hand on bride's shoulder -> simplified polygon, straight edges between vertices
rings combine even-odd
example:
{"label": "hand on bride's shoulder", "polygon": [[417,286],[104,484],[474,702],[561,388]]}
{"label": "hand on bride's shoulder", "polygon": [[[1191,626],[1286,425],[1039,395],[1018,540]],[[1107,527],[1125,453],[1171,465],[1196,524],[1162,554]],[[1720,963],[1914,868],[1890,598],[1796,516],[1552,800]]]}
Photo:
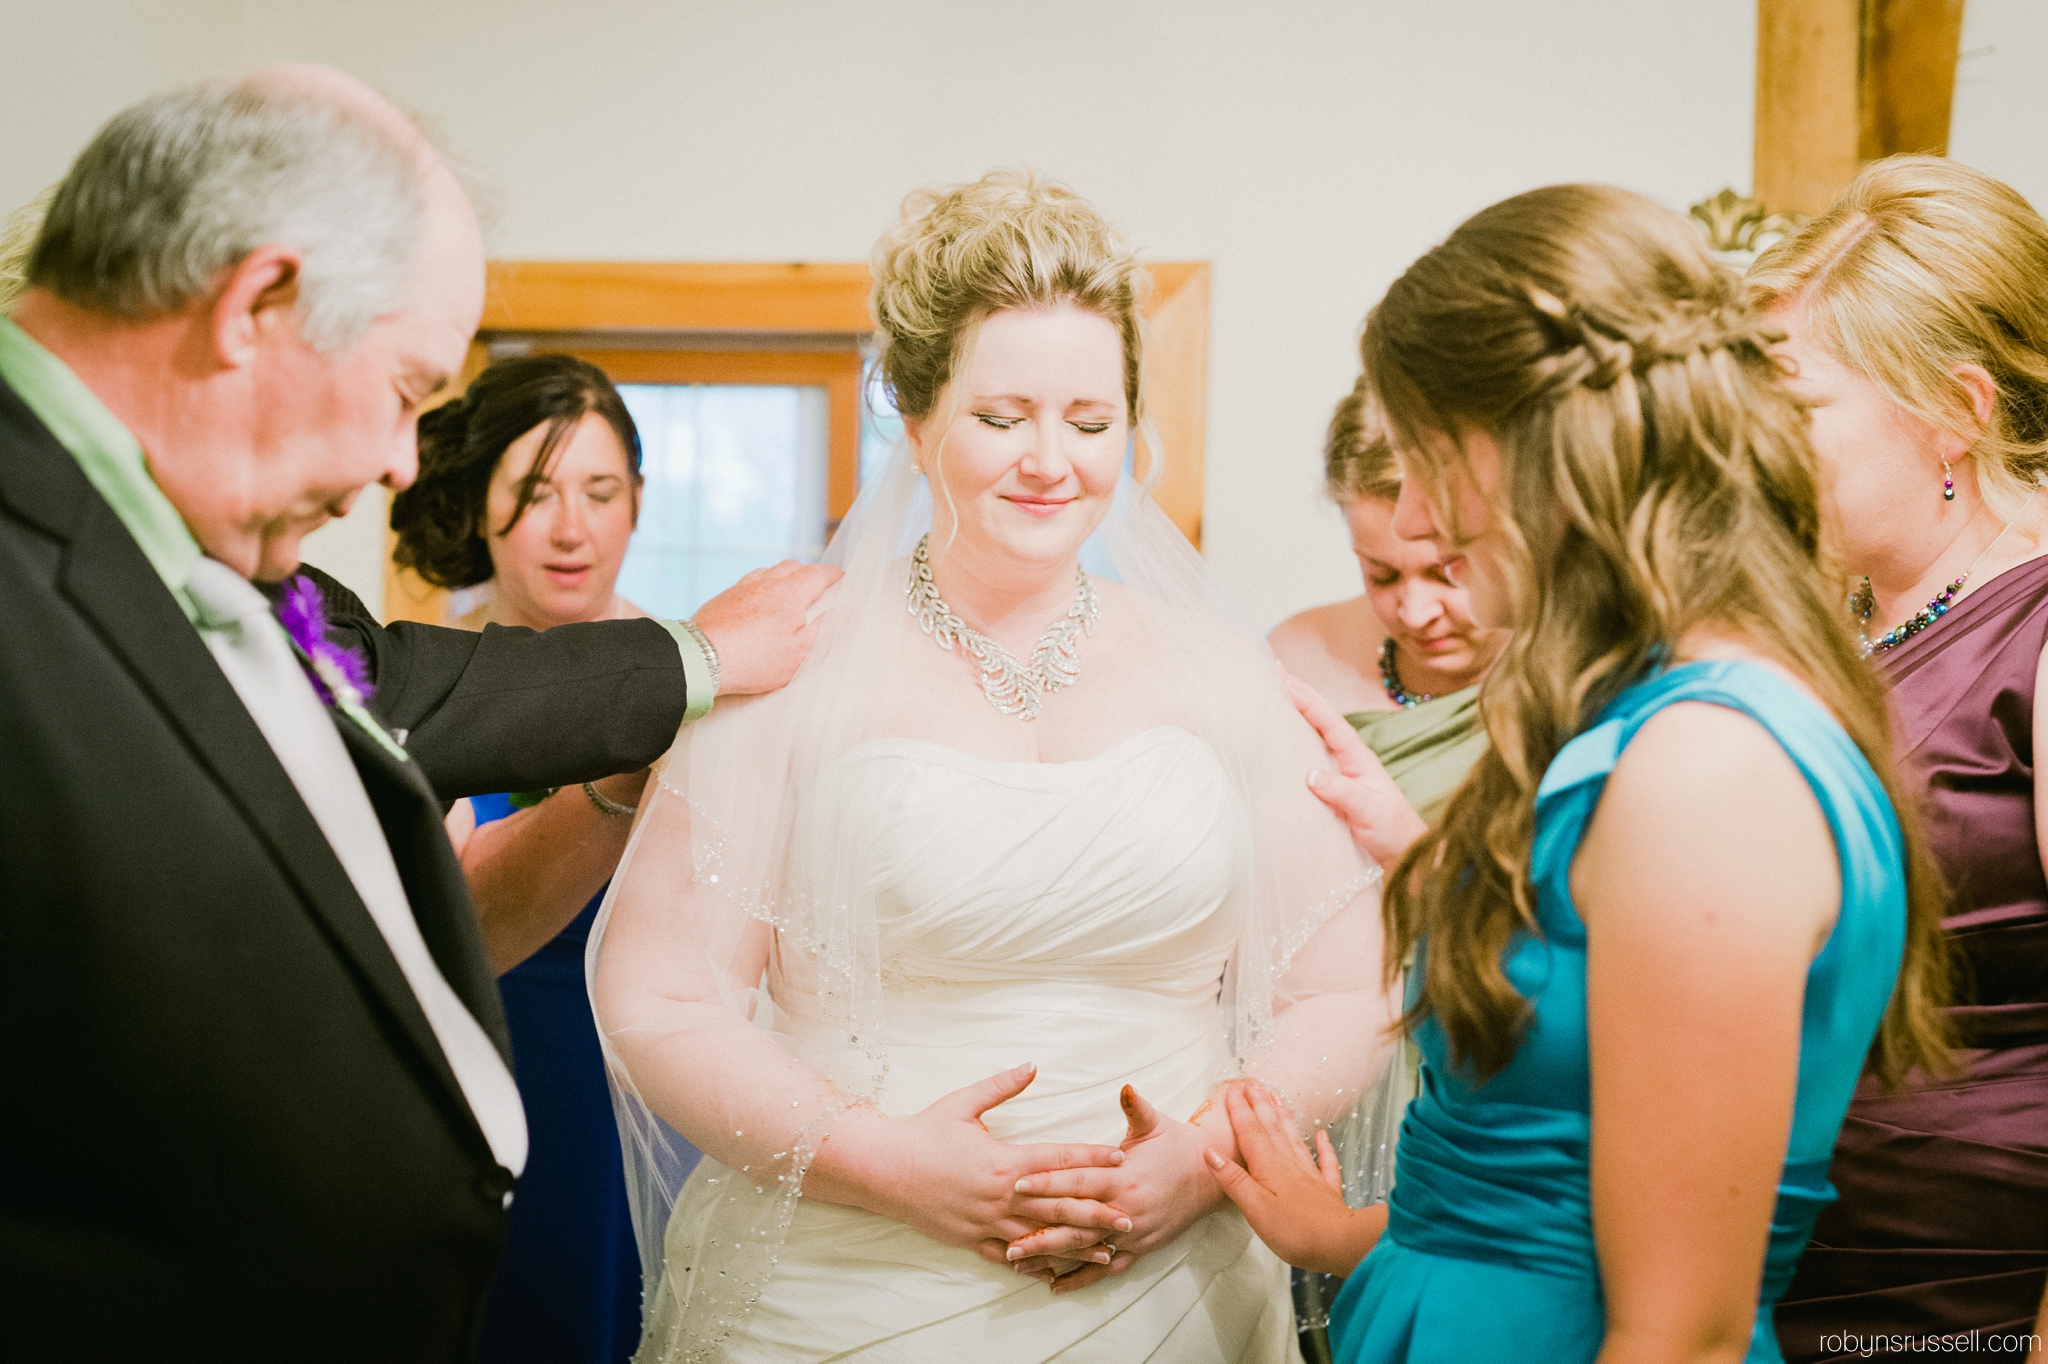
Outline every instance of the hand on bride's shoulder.
{"label": "hand on bride's shoulder", "polygon": [[804,1197],[861,1208],[907,1225],[943,1244],[973,1250],[995,1264],[1009,1264],[1009,1243],[1057,1222],[1098,1238],[1114,1237],[1131,1224],[1123,1210],[1086,1196],[1051,1198],[1021,1192],[1020,1184],[1050,1171],[1117,1166],[1126,1159],[1120,1148],[1076,1143],[1008,1144],[989,1135],[981,1115],[1023,1092],[1035,1078],[1035,1067],[1026,1064],[945,1095],[917,1114],[891,1119],[871,1109],[849,1111],[832,1127],[805,1176]]}
{"label": "hand on bride's shoulder", "polygon": [[1359,849],[1383,867],[1391,867],[1428,828],[1377,757],[1343,715],[1317,691],[1283,669],[1280,676],[1288,697],[1316,733],[1327,753],[1327,766],[1318,765],[1304,775],[1314,794],[1343,819]]}
{"label": "hand on bride's shoulder", "polygon": [[727,696],[772,692],[788,684],[814,644],[818,629],[813,608],[842,575],[838,568],[787,561],[750,572],[729,589],[708,601],[692,618],[718,652],[720,668],[719,692]]}

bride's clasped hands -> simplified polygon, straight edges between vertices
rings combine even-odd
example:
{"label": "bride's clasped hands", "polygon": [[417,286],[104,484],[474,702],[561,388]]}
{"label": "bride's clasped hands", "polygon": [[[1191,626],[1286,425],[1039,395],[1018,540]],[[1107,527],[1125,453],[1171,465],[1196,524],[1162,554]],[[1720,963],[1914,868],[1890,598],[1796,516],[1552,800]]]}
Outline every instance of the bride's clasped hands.
{"label": "bride's clasped hands", "polygon": [[823,1201],[857,1207],[907,1225],[940,1243],[974,1251],[993,1263],[1008,1263],[1010,1246],[1040,1233],[1066,1233],[1077,1256],[1104,1253],[1085,1249],[1134,1228],[1128,1212],[1106,1200],[1086,1193],[1053,1193],[1038,1189],[1038,1181],[1116,1173],[1127,1157],[1119,1147],[1074,1143],[1010,1144],[991,1136],[981,1119],[990,1109],[1021,1094],[1037,1075],[1029,1062],[948,1094],[913,1115],[893,1119],[866,1105],[849,1109],[822,1144],[806,1178],[806,1192]]}
{"label": "bride's clasped hands", "polygon": [[1186,1122],[1163,1116],[1129,1084],[1119,1094],[1128,1129],[1114,1162],[1053,1170],[1018,1181],[1018,1194],[1057,1201],[1049,1211],[1063,1212],[1066,1200],[1113,1207],[1127,1218],[1112,1236],[1080,1224],[1068,1214],[1048,1219],[1048,1226],[1012,1241],[1005,1250],[1017,1271],[1043,1278],[1056,1293],[1076,1291],[1129,1268],[1141,1256],[1166,1245],[1223,1203],[1223,1195],[1199,1162],[1212,1155],[1228,1161],[1236,1157],[1236,1145],[1221,1097],[1241,1082],[1231,1082]]}
{"label": "bride's clasped hands", "polygon": [[1128,1084],[1119,1094],[1128,1132],[1119,1147],[1072,1143],[1010,1144],[991,1137],[981,1119],[989,1110],[1021,1094],[1037,1076],[1029,1063],[947,1094],[916,1114],[892,1119],[865,1105],[848,1111],[821,1146],[805,1180],[813,1197],[883,1215],[939,1241],[1044,1280],[1056,1292],[1071,1292],[1129,1268],[1140,1256],[1166,1245],[1225,1201],[1202,1164],[1204,1158],[1235,1160],[1237,1147],[1222,1098],[1229,1085],[1187,1122],[1165,1117]]}

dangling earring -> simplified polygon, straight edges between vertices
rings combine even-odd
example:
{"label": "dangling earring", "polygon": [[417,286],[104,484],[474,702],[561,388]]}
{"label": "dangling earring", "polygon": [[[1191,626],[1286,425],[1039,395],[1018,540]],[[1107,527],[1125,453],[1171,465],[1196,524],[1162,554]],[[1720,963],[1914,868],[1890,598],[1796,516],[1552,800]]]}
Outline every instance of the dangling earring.
{"label": "dangling earring", "polygon": [[1944,459],[1943,501],[1948,502],[1953,502],[1955,495],[1954,486],[1951,474],[1949,461]]}

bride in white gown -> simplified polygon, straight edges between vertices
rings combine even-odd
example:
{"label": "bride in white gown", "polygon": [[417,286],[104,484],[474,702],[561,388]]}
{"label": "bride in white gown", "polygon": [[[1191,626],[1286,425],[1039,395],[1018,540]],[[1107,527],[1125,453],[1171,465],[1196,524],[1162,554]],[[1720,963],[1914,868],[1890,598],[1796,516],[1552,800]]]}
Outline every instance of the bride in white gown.
{"label": "bride in white gown", "polygon": [[[1269,655],[1217,614],[1199,560],[1123,469],[1142,416],[1139,264],[1083,201],[1028,177],[1001,173],[956,191],[914,196],[875,256],[882,369],[907,427],[906,449],[864,495],[830,552],[848,571],[820,620],[820,643],[789,690],[726,704],[681,736],[649,797],[590,944],[592,990],[619,1114],[649,1290],[640,1361],[1255,1361],[1297,1359],[1286,1273],[1218,1192],[1204,1153],[1237,1154],[1218,1088],[1253,1074],[1284,1095],[1306,1127],[1341,1116],[1387,1059],[1375,872],[1302,780],[1322,751],[1280,692]],[[685,1181],[676,1133],[706,1154]]]}

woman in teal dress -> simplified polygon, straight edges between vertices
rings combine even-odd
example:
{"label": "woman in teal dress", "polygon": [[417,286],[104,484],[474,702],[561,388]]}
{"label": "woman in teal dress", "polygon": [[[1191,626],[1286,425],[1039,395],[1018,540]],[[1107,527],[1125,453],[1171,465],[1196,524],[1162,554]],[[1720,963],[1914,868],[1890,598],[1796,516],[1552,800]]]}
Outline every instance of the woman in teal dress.
{"label": "woman in teal dress", "polygon": [[1414,947],[1407,1023],[1423,1054],[1422,1089],[1403,1121],[1393,1196],[1383,1208],[1350,1210],[1295,1141],[1277,1097],[1257,1093],[1230,1102],[1247,1169],[1225,1164],[1215,1174],[1276,1252],[1305,1267],[1350,1274],[1330,1327],[1339,1361],[1779,1360],[1769,1316],[1830,1190],[1826,1159],[1867,1055],[1885,1075],[1943,1063],[1940,895],[1915,821],[1897,800],[1882,693],[1857,656],[1819,561],[1818,495],[1801,412],[1776,384],[1765,331],[1682,220],[1638,196],[1602,187],[1560,185],[1485,209],[1409,269],[1367,320],[1364,363],[1407,472],[1395,529],[1436,543],[1481,621],[1513,631],[1479,701],[1492,742],[1443,814],[1387,876],[1388,961]]}

